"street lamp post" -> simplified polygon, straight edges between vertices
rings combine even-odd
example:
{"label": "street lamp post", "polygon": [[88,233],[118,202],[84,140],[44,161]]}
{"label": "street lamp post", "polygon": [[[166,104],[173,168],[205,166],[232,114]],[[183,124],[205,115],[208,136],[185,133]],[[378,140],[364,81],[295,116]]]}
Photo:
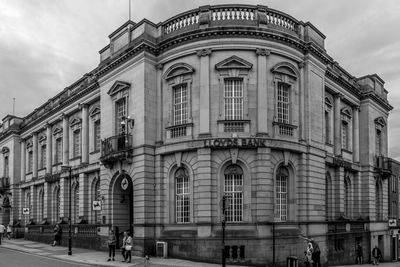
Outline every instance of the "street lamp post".
{"label": "street lamp post", "polygon": [[68,255],[72,255],[72,238],[71,234],[72,224],[71,215],[72,197],[72,186],[71,182],[72,178],[71,175],[72,171],[72,167],[70,166],[62,166],[62,170],[70,172],[69,173],[69,227],[68,246]]}

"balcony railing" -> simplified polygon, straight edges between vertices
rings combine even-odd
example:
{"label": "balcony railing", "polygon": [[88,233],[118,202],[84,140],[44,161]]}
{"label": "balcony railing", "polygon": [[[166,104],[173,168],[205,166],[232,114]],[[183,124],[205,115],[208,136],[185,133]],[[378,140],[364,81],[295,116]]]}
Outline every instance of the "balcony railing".
{"label": "balcony railing", "polygon": [[102,140],[101,161],[105,164],[111,164],[117,161],[125,160],[132,157],[132,135],[128,134],[120,134],[122,135],[113,136]]}
{"label": "balcony railing", "polygon": [[379,171],[384,174],[390,174],[392,170],[391,162],[389,158],[384,156],[376,156],[375,161],[375,168]]}

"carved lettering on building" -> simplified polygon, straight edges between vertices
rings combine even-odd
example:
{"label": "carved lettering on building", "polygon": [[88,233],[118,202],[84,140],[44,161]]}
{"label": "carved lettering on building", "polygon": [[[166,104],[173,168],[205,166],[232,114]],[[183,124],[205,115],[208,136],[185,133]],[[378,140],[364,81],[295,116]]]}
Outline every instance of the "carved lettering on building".
{"label": "carved lettering on building", "polygon": [[264,139],[252,138],[220,138],[216,139],[210,139],[204,140],[204,147],[209,148],[229,148],[234,147],[249,148],[266,147],[266,143],[265,145],[266,140]]}

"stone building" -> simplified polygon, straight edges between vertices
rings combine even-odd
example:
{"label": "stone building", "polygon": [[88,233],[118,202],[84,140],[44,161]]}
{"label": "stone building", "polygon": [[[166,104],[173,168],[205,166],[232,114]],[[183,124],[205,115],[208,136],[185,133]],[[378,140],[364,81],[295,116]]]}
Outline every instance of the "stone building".
{"label": "stone building", "polygon": [[[106,238],[108,228],[113,227],[119,232],[130,229],[134,237],[134,255],[154,254],[157,240],[166,242],[169,256],[220,263],[223,249],[227,261],[251,264],[285,264],[287,255],[302,257],[306,245],[300,235],[314,238],[320,245],[322,262],[330,264],[354,263],[354,245],[360,241],[367,256],[372,245],[379,244],[387,260],[391,238],[388,223],[388,182],[391,171],[382,170],[382,162],[387,162],[387,118],[391,108],[383,80],[376,74],[356,78],[342,68],[325,50],[325,35],[309,22],[304,23],[282,12],[263,6],[236,5],[201,6],[157,24],[145,19],[137,23],[129,21],[109,35],[110,43],[100,51],[100,62],[97,67],[23,118],[8,116],[4,118],[0,138],[0,171],[3,175],[3,195],[9,197],[11,208],[2,208],[1,221],[27,225],[25,237],[43,241],[51,238],[51,223],[73,221],[73,245],[101,246],[102,242],[91,242]],[[222,219],[226,222],[224,247],[222,247]],[[222,208],[222,198],[226,198],[225,215]],[[71,195],[71,216],[69,216],[69,195]]]}

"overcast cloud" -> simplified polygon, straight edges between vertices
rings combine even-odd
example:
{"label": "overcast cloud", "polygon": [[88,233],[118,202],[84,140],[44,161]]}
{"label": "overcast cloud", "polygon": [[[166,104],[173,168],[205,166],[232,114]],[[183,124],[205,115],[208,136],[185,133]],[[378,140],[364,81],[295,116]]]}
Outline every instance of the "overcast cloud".
{"label": "overcast cloud", "polygon": [[[99,50],[108,44],[108,35],[121,25],[127,21],[129,12],[129,0],[0,0],[0,118],[12,113],[13,97],[16,101],[15,116],[25,116],[66,87],[96,67],[99,62]],[[400,22],[400,1],[396,0],[313,0],[291,1],[277,0],[263,1],[241,0],[215,0],[211,1],[195,0],[132,0],[132,20],[137,22],[144,18],[157,23],[184,11],[196,8],[202,5],[235,3],[250,4],[261,4],[284,12],[303,22],[309,21],[327,36],[326,47],[328,54],[351,74],[357,77],[376,73],[386,82],[385,87],[389,92],[389,100],[394,109],[390,112],[389,125],[389,155],[400,161],[400,139],[395,138],[400,135],[400,35],[398,29]]]}

